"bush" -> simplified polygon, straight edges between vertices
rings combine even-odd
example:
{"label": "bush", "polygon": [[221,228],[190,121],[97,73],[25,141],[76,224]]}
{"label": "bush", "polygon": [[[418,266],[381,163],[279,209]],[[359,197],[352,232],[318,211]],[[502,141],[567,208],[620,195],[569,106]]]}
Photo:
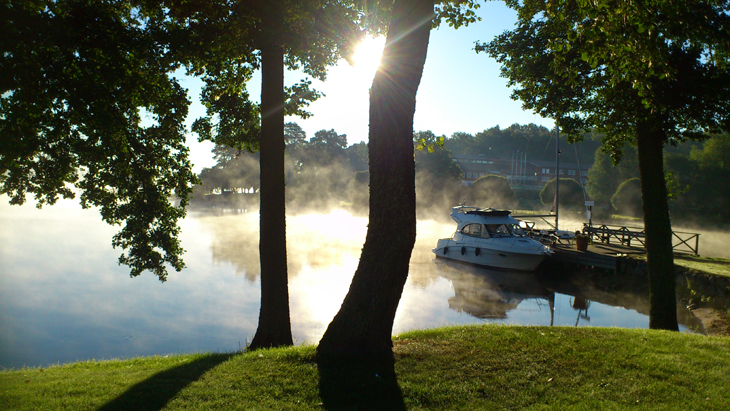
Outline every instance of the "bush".
{"label": "bush", "polygon": [[[575,180],[568,178],[560,178],[559,195],[559,206],[561,210],[580,211],[584,210],[585,206],[585,197],[581,185]],[[546,184],[540,192],[540,199],[543,205],[551,207],[554,201],[556,180],[552,179]]]}
{"label": "bush", "polygon": [[496,175],[486,175],[476,180],[471,187],[468,198],[471,205],[483,207],[500,208],[504,208],[509,209],[514,208],[517,204],[517,199],[515,193],[511,187],[507,178]]}
{"label": "bush", "polygon": [[643,216],[642,206],[641,185],[639,178],[632,178],[621,183],[611,198],[611,203],[615,210],[620,214],[630,216],[639,217]]}

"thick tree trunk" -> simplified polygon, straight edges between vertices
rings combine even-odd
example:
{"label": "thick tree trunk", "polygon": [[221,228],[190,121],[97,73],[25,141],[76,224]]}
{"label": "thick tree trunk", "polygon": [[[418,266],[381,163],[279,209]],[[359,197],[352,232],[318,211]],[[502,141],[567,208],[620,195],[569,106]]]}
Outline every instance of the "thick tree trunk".
{"label": "thick tree trunk", "polygon": [[368,230],[360,261],[348,293],[339,312],[332,321],[319,344],[318,351],[319,356],[362,356],[390,354],[392,346],[391,335],[395,315],[408,273],[410,258],[416,235],[415,196],[415,167],[413,147],[413,118],[415,110],[415,99],[425,61],[433,15],[433,0],[395,0],[382,62],[373,82],[370,97],[369,159],[370,163],[370,209]]}
{"label": "thick tree trunk", "polygon": [[282,46],[268,46],[261,49],[262,75],[261,108],[262,115],[260,153],[260,222],[261,304],[258,328],[249,348],[254,349],[289,345],[293,344],[291,332],[288,289],[286,243],[285,194],[285,172],[284,159],[285,153],[284,124],[284,55]]}
{"label": "thick tree trunk", "polygon": [[646,239],[646,243],[650,288],[650,328],[678,331],[674,266],[673,261],[672,232],[668,206],[667,190],[663,166],[663,146],[665,139],[665,133],[652,118],[637,125],[637,143]]}

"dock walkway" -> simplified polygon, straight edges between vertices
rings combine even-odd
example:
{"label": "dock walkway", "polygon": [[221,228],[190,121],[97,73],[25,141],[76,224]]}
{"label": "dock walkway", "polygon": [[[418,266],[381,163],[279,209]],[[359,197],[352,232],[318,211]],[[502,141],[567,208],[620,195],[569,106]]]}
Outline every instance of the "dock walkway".
{"label": "dock walkway", "polygon": [[620,258],[629,255],[636,255],[645,254],[646,250],[642,247],[634,247],[618,244],[593,243],[588,245],[587,251],[578,251],[574,242],[565,242],[561,243],[555,243],[552,247],[554,253],[551,259],[562,262],[582,266],[606,269],[616,271]]}

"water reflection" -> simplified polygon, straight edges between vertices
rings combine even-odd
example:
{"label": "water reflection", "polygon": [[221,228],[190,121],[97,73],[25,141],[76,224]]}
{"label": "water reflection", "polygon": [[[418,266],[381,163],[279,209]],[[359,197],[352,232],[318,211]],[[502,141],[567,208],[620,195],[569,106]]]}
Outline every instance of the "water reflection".
{"label": "water reflection", "polygon": [[[0,200],[0,367],[38,366],[79,360],[200,351],[235,351],[254,335],[258,319],[260,295],[258,248],[259,217],[257,213],[239,214],[191,213],[180,225],[187,269],[171,274],[164,284],[148,273],[130,280],[128,268],[116,266],[119,252],[109,246],[116,229],[101,222],[97,211],[83,209],[69,201],[39,211],[32,206],[12,207]],[[460,265],[456,267],[435,263],[431,250],[438,238],[451,233],[454,224],[419,220],[409,275],[395,320],[394,333],[420,328],[489,322],[538,325],[648,327],[648,299],[640,294],[602,291],[578,280],[570,281],[547,281],[544,276],[490,272]],[[316,343],[339,308],[354,274],[367,229],[367,219],[339,211],[322,214],[287,216],[287,229],[292,333],[297,343]]]}
{"label": "water reflection", "polygon": [[[348,258],[354,255],[358,256],[366,235],[367,219],[362,217],[355,217],[342,210],[337,210],[324,214],[313,214],[287,217],[287,261],[290,278],[298,276],[300,272],[316,268],[328,267],[340,264]],[[237,272],[252,282],[257,280],[260,274],[260,266],[258,245],[259,219],[258,213],[233,214],[229,213],[201,213],[194,215],[203,229],[210,232],[213,238],[210,248],[213,262],[217,265],[231,264]]]}
{"label": "water reflection", "polygon": [[509,311],[516,309],[522,301],[531,299],[546,300],[551,308],[554,301],[554,293],[542,286],[535,274],[529,273],[490,270],[477,268],[449,261],[434,260],[434,264],[439,268],[440,274],[451,282],[455,295],[448,299],[449,308],[483,319],[507,319]]}
{"label": "water reflection", "polygon": [[[453,290],[453,295],[448,298],[449,308],[460,314],[467,315],[483,321],[511,324],[571,326],[613,326],[629,328],[648,328],[649,301],[646,293],[634,291],[630,289],[606,291],[594,283],[589,272],[558,273],[539,270],[535,273],[529,273],[491,270],[436,258],[433,262],[442,278],[448,280]],[[680,315],[680,331],[687,331],[690,318]],[[591,315],[587,314],[590,307]]]}

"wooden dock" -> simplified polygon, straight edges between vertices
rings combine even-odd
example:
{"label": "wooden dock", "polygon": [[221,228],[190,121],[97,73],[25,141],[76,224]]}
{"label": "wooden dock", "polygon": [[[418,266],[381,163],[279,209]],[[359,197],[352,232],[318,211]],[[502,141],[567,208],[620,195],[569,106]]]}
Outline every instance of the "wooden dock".
{"label": "wooden dock", "polygon": [[554,253],[551,257],[552,260],[575,265],[617,271],[618,263],[622,257],[633,254],[645,254],[646,250],[642,247],[632,247],[619,244],[613,244],[597,243],[589,244],[587,251],[578,251],[574,242],[566,242],[560,243],[556,243],[551,247]]}

